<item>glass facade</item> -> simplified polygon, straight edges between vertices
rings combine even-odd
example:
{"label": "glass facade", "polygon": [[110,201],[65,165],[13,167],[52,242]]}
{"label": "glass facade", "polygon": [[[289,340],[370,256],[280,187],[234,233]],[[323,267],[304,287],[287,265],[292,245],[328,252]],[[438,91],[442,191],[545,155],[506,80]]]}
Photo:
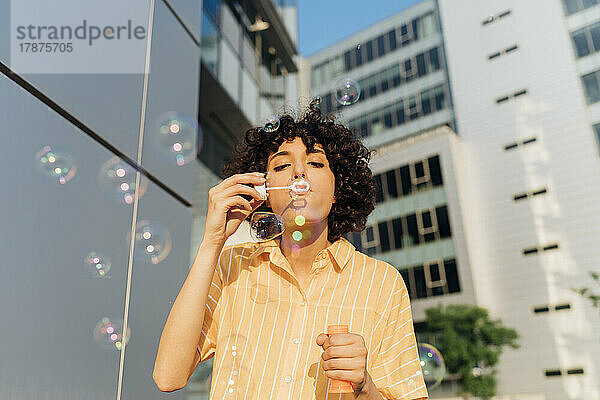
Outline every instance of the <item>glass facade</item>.
{"label": "glass facade", "polygon": [[[419,53],[370,75],[358,81],[361,91],[358,102],[374,97],[387,91],[401,86],[416,79],[440,70],[442,67],[441,61],[442,57],[440,47],[434,47],[429,50]],[[322,106],[323,112],[330,112],[334,110],[338,110],[344,107],[335,100],[335,93],[328,93],[322,96]],[[416,65],[416,72],[412,67]]]}
{"label": "glass facade", "polygon": [[442,110],[448,107],[446,87],[443,83],[414,94],[374,110],[365,113],[360,117],[350,120],[348,124],[349,128],[358,132],[363,136],[369,136],[381,133],[386,130],[429,115]]}
{"label": "glass facade", "polygon": [[434,12],[429,12],[421,16],[399,26],[389,31],[345,51],[343,53],[312,67],[311,76],[313,88],[317,88],[327,83],[344,72],[347,72],[375,59],[382,57],[388,53],[409,45],[430,36],[438,31]]}
{"label": "glass facade", "polygon": [[[157,348],[164,323],[190,266],[191,201],[193,194],[195,159],[182,165],[176,164],[158,134],[166,113],[173,110],[191,120],[196,119],[200,49],[163,2],[155,2],[149,77],[142,74],[48,74],[20,75],[9,72],[8,62],[0,51],[0,117],[7,132],[0,153],[1,164],[11,172],[0,176],[3,197],[0,217],[4,234],[0,246],[4,275],[0,282],[0,309],[3,327],[10,328],[10,339],[0,342],[0,397],[26,400],[51,399],[116,398],[171,399],[183,399],[186,393],[160,393],[152,377]],[[11,13],[0,4],[0,21]],[[195,139],[188,142],[195,149]]]}

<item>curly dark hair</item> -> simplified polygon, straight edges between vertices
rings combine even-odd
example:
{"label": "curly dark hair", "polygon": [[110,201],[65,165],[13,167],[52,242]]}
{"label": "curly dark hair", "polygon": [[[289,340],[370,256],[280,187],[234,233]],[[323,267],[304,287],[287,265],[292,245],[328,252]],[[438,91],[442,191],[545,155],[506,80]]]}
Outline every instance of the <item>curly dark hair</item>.
{"label": "curly dark hair", "polygon": [[[226,178],[235,174],[258,171],[266,172],[269,153],[277,151],[284,140],[293,141],[296,137],[300,137],[307,149],[312,150],[317,142],[323,147],[335,178],[335,189],[334,194],[336,201],[332,206],[328,218],[328,240],[332,243],[348,232],[359,232],[364,230],[368,215],[375,209],[376,184],[368,164],[373,152],[361,143],[360,137],[344,126],[336,122],[333,114],[321,115],[318,99],[314,99],[310,104],[303,118],[297,121],[287,113],[279,116],[280,125],[275,132],[267,132],[261,127],[252,128],[246,131],[244,141],[236,145],[234,153],[223,167],[222,177]],[[254,211],[273,211],[265,202]]]}

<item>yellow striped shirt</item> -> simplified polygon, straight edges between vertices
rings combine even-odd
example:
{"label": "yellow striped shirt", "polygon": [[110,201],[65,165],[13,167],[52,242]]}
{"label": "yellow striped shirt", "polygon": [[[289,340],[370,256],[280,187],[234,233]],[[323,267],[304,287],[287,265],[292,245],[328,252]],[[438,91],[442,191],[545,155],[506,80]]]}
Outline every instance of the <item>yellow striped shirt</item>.
{"label": "yellow striped shirt", "polygon": [[214,356],[210,399],[351,399],[353,394],[328,394],[328,379],[324,374],[321,357],[322,348],[316,344],[316,336],[326,332],[327,325],[347,324],[350,332],[362,335],[368,350],[367,369],[383,398],[408,400],[427,399],[428,395],[420,367],[408,292],[400,273],[391,265],[361,253],[347,240],[342,237],[318,253],[312,265],[309,288],[301,288],[289,263],[282,253],[277,240],[260,243],[249,242],[223,247],[210,288],[198,351],[202,362]]}

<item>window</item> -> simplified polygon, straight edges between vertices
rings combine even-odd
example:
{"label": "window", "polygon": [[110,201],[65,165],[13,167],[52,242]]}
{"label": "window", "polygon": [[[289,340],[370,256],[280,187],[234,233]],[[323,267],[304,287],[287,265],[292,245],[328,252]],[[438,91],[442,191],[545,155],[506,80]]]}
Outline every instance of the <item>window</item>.
{"label": "window", "polygon": [[513,94],[513,97],[519,97],[519,96],[527,94],[527,90],[525,89],[518,91]]}
{"label": "window", "polygon": [[572,369],[568,369],[567,372],[568,375],[577,374],[584,374],[584,369],[582,368],[576,368]]}
{"label": "window", "polygon": [[390,250],[390,245],[389,236],[388,225],[386,221],[378,223],[379,238],[380,246],[380,250],[381,252],[385,252]]}
{"label": "window", "polygon": [[424,270],[423,266],[414,267],[413,271],[415,280],[416,298],[423,298],[427,297],[427,289]]}
{"label": "window", "polygon": [[381,175],[377,174],[379,175],[375,175],[376,187],[376,203],[379,203],[384,201],[383,192],[382,186],[383,188],[382,182]]}
{"label": "window", "polygon": [[435,20],[433,12],[430,12],[422,17],[422,26],[423,30],[422,35],[423,38],[427,37],[434,33],[436,31]]}
{"label": "window", "polygon": [[422,34],[422,22],[420,18],[418,18],[411,21],[411,25],[413,36],[413,37],[415,41],[419,39],[421,34]]}
{"label": "window", "polygon": [[396,31],[397,30],[393,29],[392,30],[388,32],[388,39],[390,46],[390,51],[392,51],[396,49],[397,47],[396,35]]}
{"label": "window", "polygon": [[446,238],[451,236],[450,224],[448,215],[447,206],[442,206],[435,209],[440,238]]}
{"label": "window", "polygon": [[361,239],[362,240],[362,244],[366,251],[368,255],[373,255],[376,253],[379,242],[379,237],[378,233],[373,226],[368,226],[362,233],[363,235]]}
{"label": "window", "polygon": [[377,112],[372,114],[371,125],[371,134],[377,134],[383,131],[383,125],[379,112]]}
{"label": "window", "polygon": [[595,52],[596,52],[600,51],[600,22],[590,25],[589,30],[591,39],[594,51]]}
{"label": "window", "polygon": [[417,223],[417,218],[416,214],[411,214],[406,217],[407,228],[407,232],[409,243],[406,244],[409,246],[414,246],[420,244],[420,238],[419,231]]}
{"label": "window", "polygon": [[373,43],[372,41],[368,41],[366,44],[367,57],[367,61],[372,61],[374,57],[373,52]]}
{"label": "window", "polygon": [[367,90],[369,94],[369,97],[373,97],[373,96],[377,95],[377,86],[376,81],[374,76],[370,76],[366,81],[366,86],[368,90]]}
{"label": "window", "polygon": [[435,97],[436,110],[441,110],[445,108],[446,107],[445,100],[444,90],[444,86],[439,86],[434,89]]}
{"label": "window", "polygon": [[576,56],[579,58],[600,51],[600,22],[596,23],[575,31],[571,35],[575,50]]}
{"label": "window", "polygon": [[586,56],[590,53],[590,49],[588,43],[587,37],[584,28],[580,30],[572,33],[573,42],[575,45],[575,52],[577,55],[577,57],[582,57]]}
{"label": "window", "polygon": [[412,292],[410,280],[409,271],[405,269],[406,270],[403,270],[399,271],[406,286],[409,294],[409,299]]}
{"label": "window", "polygon": [[418,213],[417,216],[418,216],[417,221],[419,225],[419,232],[423,237],[424,242],[430,242],[436,240],[437,224],[432,215],[431,210],[427,210]]}
{"label": "window", "polygon": [[460,286],[458,276],[456,261],[453,259],[444,261],[444,266],[447,284],[448,292],[451,293],[460,292]]}
{"label": "window", "polygon": [[411,193],[412,189],[412,182],[411,177],[410,170],[408,165],[407,165],[400,168],[401,183],[402,187],[402,191],[403,195],[407,195]]}
{"label": "window", "polygon": [[360,45],[355,48],[355,62],[357,67],[361,66],[363,62],[362,57],[362,51]]}
{"label": "window", "polygon": [[366,230],[366,239],[367,243],[372,242],[374,242],[374,232],[373,227],[367,227]]}
{"label": "window", "polygon": [[445,279],[442,278],[440,272],[440,268],[437,262],[435,262],[430,264],[426,262],[425,267],[426,276],[428,279],[427,286],[431,289],[431,293],[433,296],[442,295],[444,294],[443,286],[445,286]]}
{"label": "window", "polygon": [[428,158],[429,169],[431,180],[432,186],[438,186],[443,184],[439,156],[436,156]]}
{"label": "window", "polygon": [[405,116],[404,105],[403,100],[400,100],[396,105],[396,119],[399,126],[405,122]]}
{"label": "window", "polygon": [[387,127],[385,128],[390,128],[393,126],[392,115],[392,106],[388,106],[384,108],[384,125]]}
{"label": "window", "polygon": [[598,123],[594,125],[593,128],[595,132],[598,146],[600,149],[600,123]]}
{"label": "window", "polygon": [[392,78],[392,83],[394,87],[395,87],[399,86],[401,81],[400,72],[400,66],[398,65],[394,65],[391,70]]}
{"label": "window", "polygon": [[410,41],[410,39],[408,31],[408,27],[406,24],[402,24],[400,28],[400,36],[401,44],[402,46],[406,46]]}
{"label": "window", "polygon": [[398,197],[398,193],[397,189],[395,169],[386,172],[387,192],[387,194],[391,197],[396,198]]}
{"label": "window", "polygon": [[440,69],[440,64],[438,54],[438,48],[434,48],[430,50],[429,49],[428,55],[429,53],[429,61],[432,71],[436,71]]}
{"label": "window", "polygon": [[563,4],[566,14],[569,15],[573,14],[593,6],[599,4],[599,0],[563,0]]}
{"label": "window", "polygon": [[388,90],[389,88],[389,81],[388,77],[389,73],[389,70],[390,69],[382,71],[382,72],[379,76],[380,81],[381,85],[381,91],[384,92]]}
{"label": "window", "polygon": [[400,218],[396,218],[392,220],[392,227],[394,239],[394,246],[396,249],[400,249],[403,247],[402,228],[402,219]]}
{"label": "window", "polygon": [[409,97],[408,102],[408,115],[410,120],[414,120],[415,119],[419,116],[419,112],[420,106],[417,100],[417,97],[418,96],[414,95]]}
{"label": "window", "polygon": [[431,108],[431,99],[433,92],[432,90],[427,90],[421,93],[421,106],[423,113],[423,115],[427,115],[431,113],[432,109]]}
{"label": "window", "polygon": [[427,74],[427,71],[425,61],[425,57],[424,53],[421,53],[416,56],[417,70],[417,72],[419,77],[423,76]]}
{"label": "window", "polygon": [[511,14],[511,10],[506,10],[504,11],[499,13],[495,15],[491,15],[486,18],[486,19],[482,21],[482,25],[487,25],[497,20],[505,17]]}
{"label": "window", "polygon": [[414,73],[412,65],[412,61],[411,59],[407,59],[404,63],[404,78],[407,82],[413,79]]}
{"label": "window", "polygon": [[455,259],[447,259],[445,260],[436,260],[427,262],[423,265],[414,266],[402,269],[399,271],[407,287],[411,299],[419,298],[423,298],[459,292],[460,290]]}
{"label": "window", "polygon": [[377,40],[378,56],[379,57],[380,57],[386,54],[384,39],[384,35],[380,35],[382,36],[378,36],[376,40]]}
{"label": "window", "polygon": [[344,65],[345,71],[348,71],[352,69],[351,59],[351,55],[350,51],[346,51],[344,54]]}
{"label": "window", "polygon": [[360,232],[352,232],[352,242],[355,247],[360,251],[362,251],[362,247],[361,236]]}
{"label": "window", "polygon": [[591,104],[600,101],[600,70],[597,70],[582,77],[583,82],[585,90],[586,97],[588,104]]}
{"label": "window", "polygon": [[333,102],[331,93],[330,93],[323,97],[323,99],[326,110],[331,111],[333,108]]}

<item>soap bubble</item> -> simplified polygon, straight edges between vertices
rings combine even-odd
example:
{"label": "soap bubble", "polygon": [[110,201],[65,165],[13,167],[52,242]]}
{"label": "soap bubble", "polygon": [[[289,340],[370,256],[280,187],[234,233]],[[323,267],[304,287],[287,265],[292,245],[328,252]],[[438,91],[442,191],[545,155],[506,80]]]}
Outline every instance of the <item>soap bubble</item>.
{"label": "soap bubble", "polygon": [[440,384],[445,374],[445,365],[444,360],[440,352],[432,345],[425,343],[420,343],[418,346],[418,350],[421,368],[426,385],[428,390],[431,390]]}
{"label": "soap bubble", "polygon": [[170,111],[158,117],[154,127],[155,137],[157,141],[157,147],[163,155],[167,158],[169,162],[182,166],[195,159],[202,146],[202,135],[196,119],[190,117],[174,111]]}
{"label": "soap bubble", "polygon": [[43,174],[57,181],[61,184],[64,184],[73,178],[77,169],[70,154],[62,152],[53,151],[50,146],[46,145],[41,150],[36,153],[35,157],[37,161],[37,167]]}
{"label": "soap bubble", "polygon": [[265,119],[262,129],[266,132],[272,132],[276,131],[279,127],[280,123],[280,121],[278,117],[274,115],[271,115]]}
{"label": "soap bubble", "polygon": [[[129,164],[119,157],[114,156],[102,165],[99,171],[98,178],[105,192],[118,201],[123,204],[132,204],[134,200],[134,196],[136,187],[136,175],[137,171]],[[138,195],[140,198],[146,191],[148,180],[142,175],[140,175]]]}
{"label": "soap bubble", "polygon": [[[145,263],[153,264],[157,264],[164,260],[170,252],[172,245],[171,236],[168,230],[159,223],[146,220],[142,220],[136,225],[134,255],[135,253],[135,261],[139,260]],[[130,241],[130,235],[128,232],[127,240]]]}
{"label": "soap bubble", "polygon": [[131,334],[131,328],[128,326],[126,337],[123,336],[123,325],[122,320],[116,320],[108,317],[104,317],[98,322],[93,330],[93,337],[95,342],[101,347],[108,350],[115,350],[120,351],[123,346],[129,342]]}
{"label": "soap bubble", "polygon": [[253,212],[250,224],[250,231],[252,239],[257,242],[261,242],[270,240],[282,234],[284,230],[284,225],[281,216],[270,212]]}
{"label": "soap bubble", "polygon": [[343,78],[336,83],[335,96],[338,103],[342,105],[350,105],[358,101],[361,92],[359,84],[354,80],[350,78]]}
{"label": "soap bubble", "polygon": [[97,278],[106,278],[110,277],[109,272],[111,268],[111,262],[109,257],[101,253],[96,252],[92,250],[84,259],[84,265],[90,276]]}

